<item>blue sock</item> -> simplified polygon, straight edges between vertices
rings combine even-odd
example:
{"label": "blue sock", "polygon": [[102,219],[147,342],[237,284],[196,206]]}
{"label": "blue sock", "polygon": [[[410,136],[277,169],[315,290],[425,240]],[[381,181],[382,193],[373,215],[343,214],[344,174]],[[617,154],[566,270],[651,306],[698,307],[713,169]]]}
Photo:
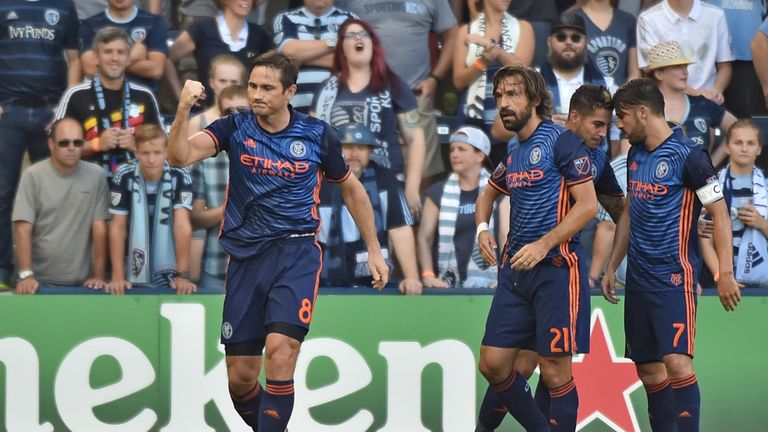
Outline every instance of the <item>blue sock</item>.
{"label": "blue sock", "polygon": [[679,432],[699,432],[700,406],[700,393],[695,373],[687,377],[671,380],[672,393],[674,394],[677,420],[677,428]]}
{"label": "blue sock", "polygon": [[480,407],[480,411],[478,417],[478,423],[476,432],[494,431],[495,429],[499,427],[508,411],[499,400],[495,390],[490,385],[488,387]]}
{"label": "blue sock", "polygon": [[550,409],[550,397],[549,390],[544,383],[543,378],[539,374],[539,379],[536,390],[534,394],[534,399],[539,409],[545,416],[549,417]]}
{"label": "blue sock", "polygon": [[522,375],[513,370],[510,376],[501,383],[494,386],[496,393],[501,404],[507,408],[509,412],[520,424],[528,432],[536,431],[549,432],[549,426],[546,418],[538,409],[532,397],[528,383]]}
{"label": "blue sock", "polygon": [[233,402],[235,409],[248,426],[250,426],[255,432],[258,431],[259,408],[263,393],[264,394],[258,381],[251,389],[240,395],[233,393],[230,388],[230,396]]}
{"label": "blue sock", "polygon": [[550,407],[549,420],[551,431],[576,431],[577,416],[579,400],[575,383],[572,378],[568,383],[559,387],[550,390]]}
{"label": "blue sock", "polygon": [[675,404],[675,400],[672,388],[668,379],[663,382],[655,385],[645,386],[648,402],[648,410],[650,423],[651,427],[654,432],[673,432],[677,430],[677,426]]}
{"label": "blue sock", "polygon": [[294,402],[294,380],[280,381],[271,380],[267,379],[265,393],[260,408],[259,432],[284,432],[290,419],[292,413]]}

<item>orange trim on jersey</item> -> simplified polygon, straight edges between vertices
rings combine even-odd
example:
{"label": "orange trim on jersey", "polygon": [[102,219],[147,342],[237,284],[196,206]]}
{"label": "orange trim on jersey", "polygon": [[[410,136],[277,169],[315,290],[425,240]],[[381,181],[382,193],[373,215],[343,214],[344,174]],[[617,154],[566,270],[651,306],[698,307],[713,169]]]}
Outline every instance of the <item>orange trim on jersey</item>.
{"label": "orange trim on jersey", "polygon": [[348,178],[351,173],[351,169],[349,168],[347,168],[347,170],[345,174],[344,174],[342,178],[334,180],[335,179],[327,178],[327,180],[330,183],[339,183],[343,182]]}
{"label": "orange trim on jersey", "polygon": [[[320,192],[322,184],[323,178],[322,173],[318,170],[316,177],[316,183],[313,189],[313,198],[314,204],[311,209],[311,215],[314,220],[318,221],[320,220],[317,209],[320,202]],[[319,223],[317,228],[316,233],[319,232],[320,225]]]}
{"label": "orange trim on jersey", "polygon": [[571,186],[576,185],[593,180],[593,178],[590,174],[590,176],[585,178],[566,183],[567,186]]}
{"label": "orange trim on jersey", "polygon": [[509,191],[506,191],[508,190],[502,188],[498,185],[491,179],[489,179],[488,184],[501,193],[505,195],[509,195]]}
{"label": "orange trim on jersey", "polygon": [[316,275],[314,291],[313,299],[312,304],[312,310],[313,314],[316,306],[316,301],[318,293],[320,283],[320,279],[323,266],[323,251],[317,240],[315,236],[314,244],[318,249],[320,253],[320,257],[319,259],[320,265],[317,271]]}
{"label": "orange trim on jersey", "polygon": [[693,285],[693,270],[688,258],[688,245],[693,224],[692,220],[694,208],[694,195],[693,191],[689,189],[685,189],[683,195],[680,217],[679,240],[679,257],[683,272],[684,293],[686,310],[686,321],[687,353],[693,357],[695,322],[695,301],[693,297],[694,288]]}
{"label": "orange trim on jersey", "polygon": [[210,136],[214,141],[214,143],[217,155],[221,150],[220,149],[220,144],[218,139],[211,131],[207,129],[203,129],[203,133],[204,132]]}
{"label": "orange trim on jersey", "polygon": [[[577,254],[569,252],[570,239],[560,244],[559,249],[560,253],[566,261],[569,269],[569,282],[568,286],[569,302],[569,335],[571,352],[576,352],[578,347],[576,341],[576,322],[580,305],[580,297],[579,299],[580,287],[578,259]],[[570,195],[564,178],[562,178],[558,200],[557,220],[558,224],[562,221],[570,208]]]}
{"label": "orange trim on jersey", "polygon": [[219,232],[217,237],[220,239],[223,232],[223,228],[226,218],[226,211],[229,194],[230,184],[231,184],[229,180],[228,179],[225,194],[224,201],[222,205],[224,209],[224,210],[221,222],[220,223]]}

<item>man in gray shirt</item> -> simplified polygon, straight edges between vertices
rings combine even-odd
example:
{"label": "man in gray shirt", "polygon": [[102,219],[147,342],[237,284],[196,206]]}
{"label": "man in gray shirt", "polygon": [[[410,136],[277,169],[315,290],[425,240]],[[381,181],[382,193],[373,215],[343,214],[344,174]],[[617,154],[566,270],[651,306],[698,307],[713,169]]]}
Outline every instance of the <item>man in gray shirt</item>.
{"label": "man in gray shirt", "polygon": [[14,223],[16,250],[19,271],[16,294],[35,294],[41,285],[85,286],[94,289],[105,287],[108,207],[109,198],[107,180],[100,166],[79,160],[84,142],[82,126],[78,121],[71,118],[63,118],[54,122],[48,142],[52,156],[35,164],[24,172],[15,201],[12,218]]}
{"label": "man in gray shirt", "polygon": [[[437,143],[436,125],[433,108],[437,90],[441,81],[449,76],[457,27],[455,18],[447,0],[337,0],[337,6],[353,13],[371,25],[384,46],[388,66],[411,87],[418,96],[420,119],[418,126],[424,129],[427,146],[424,170],[424,177],[440,174],[444,169]],[[439,34],[442,46],[435,67],[431,68],[429,37],[430,31]]]}

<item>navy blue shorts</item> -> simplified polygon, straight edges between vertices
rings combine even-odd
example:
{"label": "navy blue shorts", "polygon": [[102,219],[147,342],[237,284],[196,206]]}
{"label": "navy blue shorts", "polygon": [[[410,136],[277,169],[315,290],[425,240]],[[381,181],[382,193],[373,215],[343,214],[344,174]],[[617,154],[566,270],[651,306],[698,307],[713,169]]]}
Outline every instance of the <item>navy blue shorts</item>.
{"label": "navy blue shorts", "polygon": [[276,323],[293,325],[308,330],[314,309],[322,261],[321,249],[314,236],[282,239],[274,241],[262,252],[257,255],[244,260],[230,259],[225,282],[225,295],[221,333],[221,343],[226,344],[265,340],[268,326]]}
{"label": "navy blue shorts", "polygon": [[499,270],[499,281],[488,316],[483,345],[505,348],[518,348],[534,350],[543,356],[569,355],[589,352],[590,300],[586,269],[575,253],[566,258],[560,256],[545,259],[529,271],[517,271],[512,269],[506,261]]}
{"label": "navy blue shorts", "polygon": [[697,307],[697,297],[694,292],[676,291],[666,291],[652,292],[632,290],[626,290],[625,295],[625,312],[624,323],[626,338],[625,357],[630,358],[636,363],[661,362],[665,355],[674,353],[685,354],[694,357],[695,324]]}

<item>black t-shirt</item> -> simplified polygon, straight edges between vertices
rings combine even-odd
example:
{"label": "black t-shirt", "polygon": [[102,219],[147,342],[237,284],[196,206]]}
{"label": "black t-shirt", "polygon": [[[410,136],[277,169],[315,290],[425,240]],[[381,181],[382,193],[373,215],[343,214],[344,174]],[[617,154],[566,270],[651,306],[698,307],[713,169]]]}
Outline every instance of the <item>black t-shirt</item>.
{"label": "black t-shirt", "polygon": [[[475,217],[476,201],[479,195],[479,187],[469,191],[461,190],[460,194],[458,212],[456,219],[454,238],[454,243],[457,263],[459,271],[459,276],[462,281],[466,280],[468,263],[471,256],[476,230]],[[427,197],[433,201],[438,208],[440,207],[445,181],[441,181],[430,186],[426,191]],[[437,255],[439,239],[436,235],[433,247],[433,262],[436,269],[437,267]]]}

